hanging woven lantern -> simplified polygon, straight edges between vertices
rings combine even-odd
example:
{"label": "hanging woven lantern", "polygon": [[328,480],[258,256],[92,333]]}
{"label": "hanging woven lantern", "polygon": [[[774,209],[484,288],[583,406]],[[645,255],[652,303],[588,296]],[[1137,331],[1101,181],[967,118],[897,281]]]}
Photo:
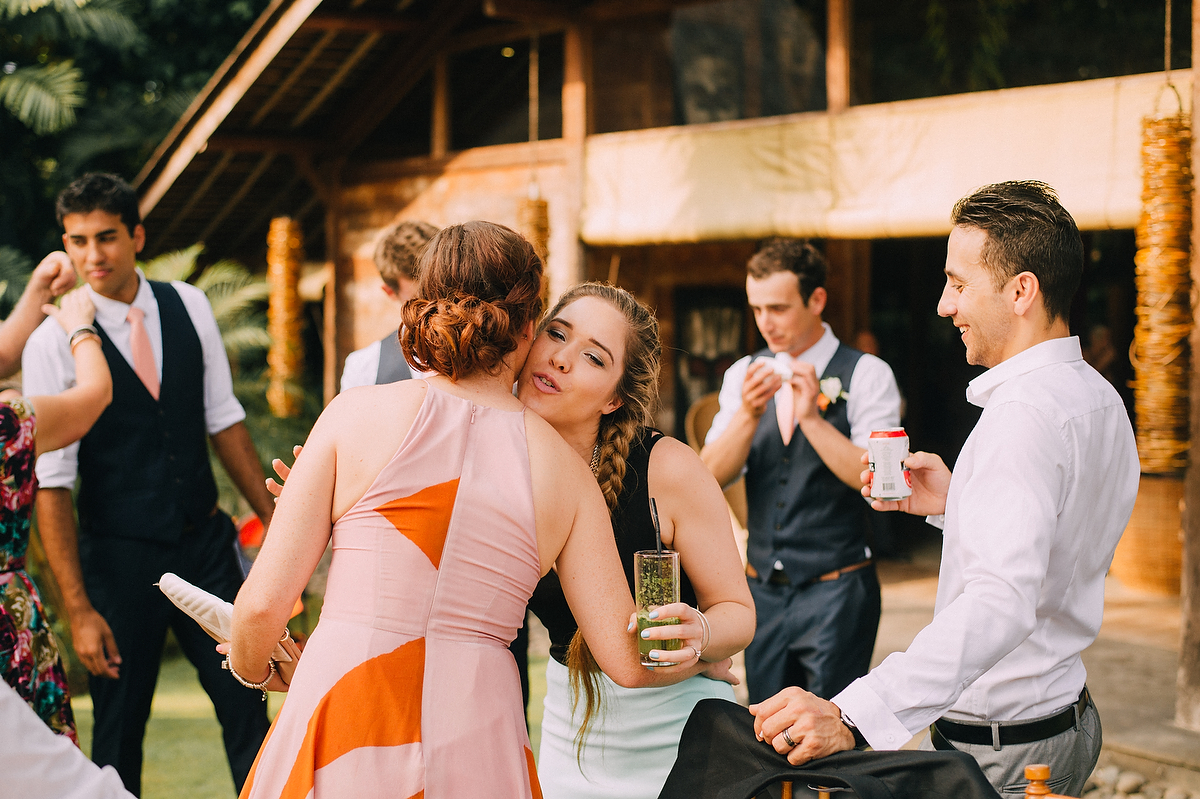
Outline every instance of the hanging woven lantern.
{"label": "hanging woven lantern", "polygon": [[1136,310],[1137,322],[1130,354],[1135,374],[1133,381],[1138,448],[1143,474],[1177,474],[1186,468],[1189,443],[1188,379],[1190,358],[1188,339],[1191,328],[1189,261],[1192,213],[1191,131],[1189,118],[1181,113],[1174,116],[1144,119],[1142,149],[1143,178],[1142,211],[1136,232],[1135,279],[1138,297]]}
{"label": "hanging woven lantern", "polygon": [[302,308],[298,289],[301,264],[303,260],[303,237],[299,222],[287,217],[272,218],[268,234],[267,277],[269,286],[268,331],[272,343],[268,352],[269,382],[266,396],[272,413],[277,417],[295,417],[301,412],[302,397],[296,387],[303,368],[304,353],[301,335],[302,321]]}

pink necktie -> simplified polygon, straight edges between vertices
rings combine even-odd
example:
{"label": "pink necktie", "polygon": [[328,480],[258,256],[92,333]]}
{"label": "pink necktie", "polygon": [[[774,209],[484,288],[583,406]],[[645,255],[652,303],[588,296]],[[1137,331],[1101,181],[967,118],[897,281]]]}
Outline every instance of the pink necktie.
{"label": "pink necktie", "polygon": [[130,325],[130,344],[135,372],[153,398],[158,401],[160,391],[160,385],[150,341],[143,321],[144,311],[137,308],[131,307],[126,318]]}
{"label": "pink necktie", "polygon": [[[782,387],[775,393],[776,412],[779,430],[785,447],[789,445],[796,424],[794,413],[794,391],[789,381],[784,380]],[[778,362],[789,368],[791,367],[791,358],[785,353],[777,353],[775,357]]]}

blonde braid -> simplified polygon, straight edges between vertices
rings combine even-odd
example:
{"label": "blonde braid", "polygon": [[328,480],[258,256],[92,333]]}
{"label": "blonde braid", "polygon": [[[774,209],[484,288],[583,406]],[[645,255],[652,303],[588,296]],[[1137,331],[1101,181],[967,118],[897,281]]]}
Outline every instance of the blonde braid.
{"label": "blonde braid", "polygon": [[596,476],[610,513],[615,512],[618,506],[618,499],[623,488],[627,461],[631,445],[642,429],[640,421],[628,415],[609,422],[610,417],[618,415],[614,413],[607,417],[602,418],[599,439],[598,465]]}

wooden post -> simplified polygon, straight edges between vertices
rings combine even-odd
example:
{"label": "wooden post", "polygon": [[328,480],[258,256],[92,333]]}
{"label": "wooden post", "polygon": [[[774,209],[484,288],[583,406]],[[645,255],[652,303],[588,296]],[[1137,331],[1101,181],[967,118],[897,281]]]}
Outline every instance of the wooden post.
{"label": "wooden post", "polygon": [[[1190,379],[1190,434],[1189,465],[1185,475],[1183,526],[1184,538],[1181,583],[1181,638],[1175,718],[1176,724],[1189,730],[1200,731],[1200,370],[1194,357]],[[1200,284],[1200,204],[1193,202],[1193,227],[1190,270],[1193,286]],[[1192,63],[1200,62],[1200,2],[1192,1]],[[1200,307],[1193,307],[1190,346],[1192,353],[1200,353]],[[1191,106],[1194,114],[1200,100],[1200,80],[1193,79]],[[1200,164],[1200,136],[1193,136],[1192,164]],[[1195,168],[1193,168],[1193,179],[1195,187]]]}
{"label": "wooden post", "polygon": [[447,55],[443,50],[435,58],[433,69],[433,98],[431,144],[431,154],[433,158],[444,158],[449,150],[450,130],[450,100]]}
{"label": "wooden post", "polygon": [[579,238],[584,186],[584,152],[588,126],[588,93],[587,88],[589,68],[588,49],[590,31],[581,24],[573,22],[566,29],[564,39],[564,76],[562,92],[562,135],[566,153],[562,225],[567,243],[562,252],[555,252],[550,265],[551,296],[555,297],[571,285],[586,278],[582,244]]}
{"label": "wooden post", "polygon": [[299,414],[302,404],[295,385],[303,369],[304,352],[301,334],[302,312],[298,289],[300,266],[303,261],[303,234],[298,221],[287,217],[278,217],[271,220],[268,236],[267,265],[267,278],[270,289],[268,311],[268,329],[272,342],[267,357],[270,379],[266,394],[271,411],[277,417],[293,417]]}
{"label": "wooden post", "polygon": [[827,5],[826,87],[828,112],[838,112],[846,110],[850,104],[850,58],[851,0],[828,0]]}

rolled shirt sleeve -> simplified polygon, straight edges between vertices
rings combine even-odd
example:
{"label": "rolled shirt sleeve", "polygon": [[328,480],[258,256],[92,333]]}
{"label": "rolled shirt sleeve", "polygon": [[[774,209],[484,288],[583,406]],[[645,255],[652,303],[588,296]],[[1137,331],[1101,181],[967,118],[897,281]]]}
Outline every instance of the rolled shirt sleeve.
{"label": "rolled shirt sleeve", "polygon": [[886,362],[871,354],[863,354],[857,364],[851,378],[847,402],[847,414],[851,429],[850,439],[855,446],[865,449],[872,431],[900,426],[900,413],[901,397],[893,372]]}
{"label": "rolled shirt sleeve", "polygon": [[225,348],[210,304],[204,292],[195,286],[180,282],[173,282],[172,286],[176,288],[201,342],[205,372],[204,377],[204,401],[207,432],[211,435],[218,433],[245,419],[245,411],[234,395],[232,377]]}
{"label": "rolled shirt sleeve", "polygon": [[[31,335],[22,354],[22,393],[29,397],[55,395],[75,385],[74,363],[67,337],[61,326],[53,319],[47,318]],[[76,478],[79,446],[77,442],[60,449],[42,454],[38,459],[35,471],[41,488],[74,488]]]}
{"label": "rolled shirt sleeve", "polygon": [[[1068,450],[1057,426],[1036,408],[1023,402],[1008,402],[986,409],[960,456],[947,499],[946,532],[937,614],[905,652],[894,654],[832,699],[876,749],[896,749],[953,707],[965,690],[1030,638],[1040,618],[1040,602],[1060,601],[1041,597],[1070,470]],[[971,708],[988,718],[989,707]]]}
{"label": "rolled shirt sleeve", "polygon": [[724,433],[742,402],[742,390],[748,368],[751,360],[751,356],[745,356],[734,363],[725,373],[719,393],[719,410],[713,419],[705,438],[705,445],[712,443]]}

